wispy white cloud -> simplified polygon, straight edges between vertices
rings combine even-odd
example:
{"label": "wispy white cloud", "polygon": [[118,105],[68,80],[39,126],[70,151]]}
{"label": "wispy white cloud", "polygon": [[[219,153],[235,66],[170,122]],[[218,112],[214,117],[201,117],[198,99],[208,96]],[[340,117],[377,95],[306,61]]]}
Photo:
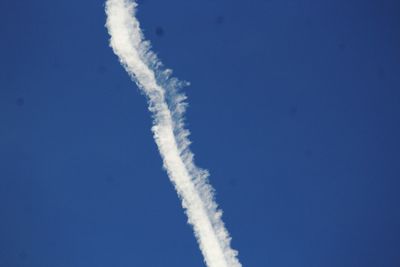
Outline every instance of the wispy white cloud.
{"label": "wispy white cloud", "polygon": [[106,26],[111,37],[110,45],[124,67],[147,97],[149,105],[149,110],[153,113],[154,123],[152,129],[156,142],[163,160],[164,166],[181,199],[190,224],[192,225],[207,266],[212,267],[240,267],[241,265],[237,258],[237,252],[230,247],[230,237],[221,219],[222,211],[218,209],[213,194],[213,189],[208,182],[208,172],[195,166],[193,159],[193,155],[189,149],[189,131],[184,129],[185,95],[178,90],[185,84],[171,77],[172,71],[168,69],[163,69],[161,63],[156,56],[150,49],[150,43],[145,41],[138,21],[135,16],[135,12],[137,5],[133,0],[106,0],[106,7],[107,21]]}

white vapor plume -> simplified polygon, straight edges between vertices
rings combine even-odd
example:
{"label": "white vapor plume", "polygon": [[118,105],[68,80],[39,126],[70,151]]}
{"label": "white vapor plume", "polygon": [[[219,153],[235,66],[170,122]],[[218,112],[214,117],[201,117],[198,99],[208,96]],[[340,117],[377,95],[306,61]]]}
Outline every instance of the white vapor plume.
{"label": "white vapor plume", "polygon": [[237,258],[237,252],[230,247],[231,239],[221,219],[222,211],[218,209],[213,194],[213,189],[208,182],[208,172],[195,166],[193,159],[193,155],[189,149],[188,130],[184,129],[185,95],[179,92],[180,88],[186,84],[170,77],[173,71],[167,69],[163,69],[162,64],[150,49],[150,43],[145,41],[135,14],[137,5],[134,0],[106,0],[106,7],[107,20],[106,26],[111,37],[110,44],[113,50],[126,70],[147,97],[154,120],[152,130],[163,161],[164,166],[182,201],[183,206],[188,217],[188,222],[192,225],[207,267],[238,267],[242,266]]}

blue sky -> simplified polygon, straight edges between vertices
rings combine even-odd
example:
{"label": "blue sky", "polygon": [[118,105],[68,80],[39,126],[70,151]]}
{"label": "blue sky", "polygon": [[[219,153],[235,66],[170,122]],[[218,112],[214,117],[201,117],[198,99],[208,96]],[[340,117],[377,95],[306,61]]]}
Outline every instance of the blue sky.
{"label": "blue sky", "polygon": [[[187,118],[197,164],[211,171],[210,179],[217,192],[217,200],[224,211],[224,220],[233,238],[233,248],[240,250],[239,258],[244,266],[304,267],[309,266],[377,266],[394,267],[400,265],[400,217],[399,204],[400,142],[400,53],[399,4],[395,1],[311,1],[283,1],[173,0],[169,1],[141,0],[138,15],[145,34],[166,66],[173,68],[176,76],[192,83],[185,90],[189,98]],[[151,119],[145,100],[118,62],[109,46],[102,1],[26,1],[1,1],[0,90],[0,266],[58,267],[153,266],[204,266],[201,255],[175,192],[165,173],[150,131]]]}

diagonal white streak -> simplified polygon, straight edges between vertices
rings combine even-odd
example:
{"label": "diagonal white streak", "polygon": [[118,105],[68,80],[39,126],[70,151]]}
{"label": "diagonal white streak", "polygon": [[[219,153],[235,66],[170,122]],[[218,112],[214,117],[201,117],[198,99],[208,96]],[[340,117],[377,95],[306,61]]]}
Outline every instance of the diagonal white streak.
{"label": "diagonal white streak", "polygon": [[198,242],[206,263],[207,267],[240,267],[241,265],[237,258],[237,252],[230,247],[230,237],[221,218],[222,213],[218,208],[213,196],[213,189],[208,182],[208,172],[195,166],[193,160],[193,155],[189,149],[188,131],[184,127],[183,116],[186,106],[184,94],[178,92],[184,83],[170,77],[172,71],[168,69],[162,69],[162,65],[154,53],[150,51],[150,43],[144,40],[138,21],[135,16],[136,3],[132,0],[106,0],[106,9],[107,19],[106,26],[111,37],[110,44],[114,52],[119,58],[121,63],[147,97],[154,120],[152,130],[163,161],[164,166],[181,199],[189,221],[193,228]]}

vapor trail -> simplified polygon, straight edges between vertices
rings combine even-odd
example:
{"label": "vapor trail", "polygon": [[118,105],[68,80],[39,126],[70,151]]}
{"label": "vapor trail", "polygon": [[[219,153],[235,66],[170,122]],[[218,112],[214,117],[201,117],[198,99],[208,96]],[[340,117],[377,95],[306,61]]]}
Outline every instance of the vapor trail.
{"label": "vapor trail", "polygon": [[189,149],[188,131],[184,127],[183,116],[186,106],[184,94],[179,93],[179,89],[185,84],[171,77],[172,70],[162,68],[162,64],[150,49],[150,43],[145,41],[135,14],[137,5],[134,0],[106,0],[106,7],[107,20],[106,26],[111,37],[110,44],[114,52],[118,56],[121,63],[147,97],[154,120],[152,130],[163,161],[164,166],[182,201],[189,223],[193,226],[195,234],[206,263],[208,267],[240,267],[241,265],[237,258],[237,252],[230,247],[230,237],[221,219],[222,212],[218,208],[213,196],[213,189],[208,182],[208,172],[195,166],[193,159],[193,155]]}

